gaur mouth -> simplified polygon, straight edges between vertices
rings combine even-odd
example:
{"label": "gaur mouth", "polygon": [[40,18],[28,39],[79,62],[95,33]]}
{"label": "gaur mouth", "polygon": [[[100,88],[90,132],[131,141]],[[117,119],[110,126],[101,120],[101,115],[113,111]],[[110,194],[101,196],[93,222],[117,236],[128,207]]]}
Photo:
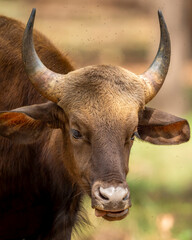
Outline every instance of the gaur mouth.
{"label": "gaur mouth", "polygon": [[125,209],[121,211],[110,211],[100,210],[95,208],[95,215],[98,217],[102,217],[107,220],[109,221],[113,221],[120,220],[124,218],[128,215],[129,211],[129,208]]}

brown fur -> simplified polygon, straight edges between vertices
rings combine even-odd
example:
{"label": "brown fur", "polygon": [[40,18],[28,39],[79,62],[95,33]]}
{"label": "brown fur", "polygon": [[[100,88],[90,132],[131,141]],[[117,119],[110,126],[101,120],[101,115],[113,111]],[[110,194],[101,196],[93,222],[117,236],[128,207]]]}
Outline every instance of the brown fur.
{"label": "brown fur", "polygon": [[[57,227],[53,225],[60,205],[63,200],[64,195],[68,196],[62,206],[66,205],[69,196],[70,201],[69,205],[73,206],[74,202],[79,196],[71,199],[72,195],[78,195],[76,189],[69,184],[64,184],[68,178],[64,170],[62,172],[62,164],[57,162],[52,161],[51,153],[48,157],[51,160],[46,163],[40,164],[41,154],[46,145],[44,140],[28,146],[14,144],[0,136],[0,181],[1,185],[0,192],[0,239],[17,239],[26,238],[30,236],[43,235],[47,236],[53,234]],[[41,103],[46,101],[33,87],[25,73],[21,57],[21,48],[24,25],[18,21],[5,17],[1,17],[0,20],[0,80],[0,87],[1,91],[0,98],[0,109],[1,111],[35,103]],[[60,53],[44,36],[35,31],[34,39],[37,52],[40,57],[46,66],[52,70],[64,74],[74,69],[65,56]],[[59,229],[60,233],[54,233],[56,235],[61,233],[65,236],[69,235],[67,239],[70,239],[71,228],[75,221],[73,212],[77,212],[77,204],[68,216],[69,219],[68,224],[70,226]],[[67,189],[61,191],[62,186]],[[53,184],[51,179],[55,179]],[[62,219],[64,225],[66,223]],[[43,157],[41,161],[44,162]]]}

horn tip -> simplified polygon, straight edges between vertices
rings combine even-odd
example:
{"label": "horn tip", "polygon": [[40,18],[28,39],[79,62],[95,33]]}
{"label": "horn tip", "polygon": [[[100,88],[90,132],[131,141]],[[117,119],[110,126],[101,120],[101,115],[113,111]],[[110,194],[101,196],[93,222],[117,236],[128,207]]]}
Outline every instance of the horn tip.
{"label": "horn tip", "polygon": [[161,10],[158,10],[158,14],[159,20],[160,25],[166,25],[165,22],[165,20],[163,14]]}
{"label": "horn tip", "polygon": [[32,26],[33,26],[34,21],[36,13],[36,8],[33,8],[31,12],[31,14],[28,21],[28,24],[27,24],[29,28]]}
{"label": "horn tip", "polygon": [[160,21],[164,19],[163,16],[163,14],[161,10],[159,8],[158,13],[159,19]]}
{"label": "horn tip", "polygon": [[162,12],[159,8],[158,13],[159,14],[157,15],[162,16]]}
{"label": "horn tip", "polygon": [[33,18],[35,16],[36,12],[36,8],[33,8],[31,14],[32,16],[33,14]]}

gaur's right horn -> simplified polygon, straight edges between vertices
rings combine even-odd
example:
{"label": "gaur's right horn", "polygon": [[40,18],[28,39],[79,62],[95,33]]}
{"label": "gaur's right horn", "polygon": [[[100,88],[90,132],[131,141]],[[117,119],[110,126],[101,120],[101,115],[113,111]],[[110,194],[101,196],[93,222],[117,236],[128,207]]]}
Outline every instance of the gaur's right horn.
{"label": "gaur's right horn", "polygon": [[59,86],[59,82],[62,78],[62,82],[64,79],[64,75],[53,72],[47,68],[46,67],[41,61],[38,56],[35,50],[33,40],[33,28],[36,11],[36,9],[33,9],[32,11],[25,30],[23,38],[22,54],[23,60],[25,66],[26,72],[29,78],[34,86],[42,95],[43,96],[49,100],[56,103],[58,102],[60,98]]}
{"label": "gaur's right horn", "polygon": [[161,38],[158,51],[156,56],[153,62],[147,71],[145,72],[141,75],[140,76],[144,82],[145,86],[145,103],[148,103],[157,93],[160,89],[163,84],[168,71],[169,66],[170,62],[171,48],[170,39],[166,24],[162,14],[161,11],[158,11],[160,27],[161,31]]}

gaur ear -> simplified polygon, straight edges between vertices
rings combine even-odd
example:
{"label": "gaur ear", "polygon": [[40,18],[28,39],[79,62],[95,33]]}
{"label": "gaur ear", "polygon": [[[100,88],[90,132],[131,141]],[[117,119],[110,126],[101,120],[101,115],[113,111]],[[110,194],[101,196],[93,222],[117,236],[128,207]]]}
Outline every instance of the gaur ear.
{"label": "gaur ear", "polygon": [[56,127],[55,121],[55,117],[58,107],[55,103],[49,102],[42,104],[34,105],[18,108],[10,111],[4,112],[6,111],[0,112],[0,135],[8,138],[20,144],[30,144],[36,141],[42,134],[43,130],[49,126]]}
{"label": "gaur ear", "polygon": [[183,143],[189,140],[190,136],[190,129],[187,120],[180,118],[164,112],[152,108],[146,107],[142,114],[139,121],[138,130],[139,135],[142,140],[149,142],[153,144],[163,145],[167,145],[178,144]]}

